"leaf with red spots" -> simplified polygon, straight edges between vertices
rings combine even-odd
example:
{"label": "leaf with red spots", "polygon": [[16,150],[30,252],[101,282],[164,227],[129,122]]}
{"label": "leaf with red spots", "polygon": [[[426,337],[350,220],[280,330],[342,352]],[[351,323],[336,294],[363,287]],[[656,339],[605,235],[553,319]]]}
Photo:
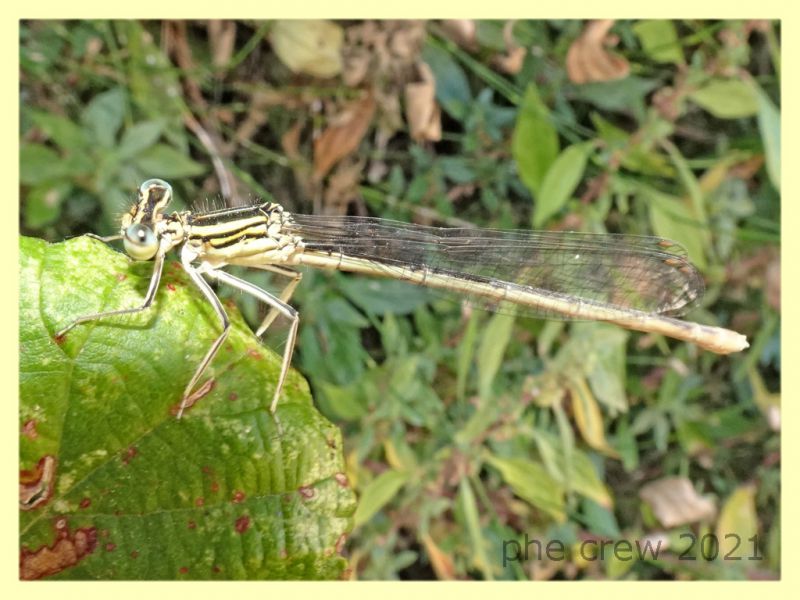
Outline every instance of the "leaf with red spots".
{"label": "leaf with red spots", "polygon": [[219,353],[206,374],[214,380],[179,421],[172,413],[191,374],[220,328],[213,312],[181,270],[167,269],[154,305],[148,312],[79,325],[56,344],[53,334],[77,316],[140,303],[149,280],[151,263],[131,263],[125,256],[93,240],[79,238],[57,245],[22,237],[20,257],[20,508],[20,576],[26,578],[95,579],[317,579],[341,577],[347,563],[337,550],[351,526],[355,500],[352,489],[341,484],[344,462],[339,450],[331,454],[330,439],[341,449],[340,432],[314,409],[305,380],[291,371],[275,418],[268,410],[281,360],[260,344],[235,310],[229,311],[234,326],[226,344],[232,351]]}

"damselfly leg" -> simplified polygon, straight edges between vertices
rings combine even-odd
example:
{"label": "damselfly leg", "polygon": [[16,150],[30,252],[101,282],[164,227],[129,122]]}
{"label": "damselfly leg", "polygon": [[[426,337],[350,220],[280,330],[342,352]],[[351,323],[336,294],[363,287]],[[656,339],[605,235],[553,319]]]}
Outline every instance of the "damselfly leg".
{"label": "damselfly leg", "polygon": [[119,234],[108,236],[101,236],[91,233],[87,233],[86,236],[87,237],[106,243],[123,239],[123,235]]}
{"label": "damselfly leg", "polygon": [[[279,296],[279,300],[287,306],[296,288],[302,280],[302,273],[288,269],[279,267],[272,265],[263,265],[253,267],[272,272],[287,277],[293,278],[286,286]],[[279,314],[279,310],[273,306],[269,311],[256,331],[256,334],[259,338],[264,333]]]}
{"label": "damselfly leg", "polygon": [[227,337],[230,329],[230,321],[219,299],[210,286],[203,278],[200,271],[191,264],[198,256],[190,246],[184,246],[181,251],[181,263],[184,269],[209,302],[220,320],[222,327],[222,331],[214,341],[204,357],[196,369],[194,374],[185,389],[177,416],[179,420],[185,409],[193,403],[192,397],[194,388],[208,365],[212,360]]}
{"label": "damselfly leg", "polygon": [[154,268],[148,289],[143,302],[140,306],[132,308],[108,311],[82,316],[76,319],[66,327],[61,330],[56,334],[56,338],[61,338],[72,329],[79,324],[118,315],[133,314],[144,311],[149,308],[152,304],[158,289],[163,269],[164,260],[166,252],[159,251],[154,260]]}
{"label": "damselfly leg", "polygon": [[295,309],[284,302],[258,287],[248,282],[238,278],[222,270],[210,269],[203,272],[207,275],[253,296],[290,320],[290,327],[282,360],[281,370],[270,407],[271,413],[275,413],[280,395],[290,364],[296,340],[299,322],[299,315]]}

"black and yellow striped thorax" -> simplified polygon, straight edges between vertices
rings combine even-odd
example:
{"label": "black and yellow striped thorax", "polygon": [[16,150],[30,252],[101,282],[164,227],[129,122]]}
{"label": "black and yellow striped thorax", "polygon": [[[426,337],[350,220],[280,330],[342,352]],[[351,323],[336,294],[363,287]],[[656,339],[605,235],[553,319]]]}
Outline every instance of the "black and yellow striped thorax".
{"label": "black and yellow striped thorax", "polygon": [[244,256],[281,248],[299,241],[295,236],[286,234],[286,227],[291,221],[291,215],[278,204],[266,202],[260,204],[237,208],[229,208],[202,214],[184,213],[185,240],[204,256]]}

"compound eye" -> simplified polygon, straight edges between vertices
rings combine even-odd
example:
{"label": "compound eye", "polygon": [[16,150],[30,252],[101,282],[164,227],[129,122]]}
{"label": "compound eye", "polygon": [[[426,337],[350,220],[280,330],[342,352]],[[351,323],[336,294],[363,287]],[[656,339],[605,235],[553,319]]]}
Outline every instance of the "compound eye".
{"label": "compound eye", "polygon": [[159,244],[155,234],[152,229],[144,225],[136,223],[129,226],[126,230],[124,236],[124,246],[127,253],[134,259],[143,261],[151,259],[157,252]]}
{"label": "compound eye", "polygon": [[154,191],[154,190],[158,192],[160,196],[172,196],[172,187],[166,181],[159,179],[149,179],[141,184],[139,188],[139,192],[142,196],[146,196]]}
{"label": "compound eye", "polygon": [[154,218],[167,207],[171,200],[173,195],[172,188],[168,183],[160,179],[151,179],[142,183],[139,188],[140,209],[150,214]]}

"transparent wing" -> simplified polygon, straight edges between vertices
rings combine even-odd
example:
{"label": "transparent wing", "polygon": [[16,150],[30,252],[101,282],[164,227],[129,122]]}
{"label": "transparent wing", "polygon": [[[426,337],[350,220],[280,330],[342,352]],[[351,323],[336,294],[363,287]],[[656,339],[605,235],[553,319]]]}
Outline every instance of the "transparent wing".
{"label": "transparent wing", "polygon": [[[406,272],[424,269],[477,284],[505,285],[514,290],[527,290],[623,310],[674,316],[685,312],[699,301],[704,291],[703,279],[688,259],[685,249],[675,242],[655,237],[609,234],[590,234],[570,232],[542,232],[430,227],[368,217],[293,215],[294,223],[287,229],[303,239],[307,251],[357,258],[374,262],[375,274],[402,279]],[[504,303],[493,303],[483,298],[471,297],[468,286],[459,292],[488,310],[504,310]],[[545,318],[574,318],[526,306],[518,312]]]}

